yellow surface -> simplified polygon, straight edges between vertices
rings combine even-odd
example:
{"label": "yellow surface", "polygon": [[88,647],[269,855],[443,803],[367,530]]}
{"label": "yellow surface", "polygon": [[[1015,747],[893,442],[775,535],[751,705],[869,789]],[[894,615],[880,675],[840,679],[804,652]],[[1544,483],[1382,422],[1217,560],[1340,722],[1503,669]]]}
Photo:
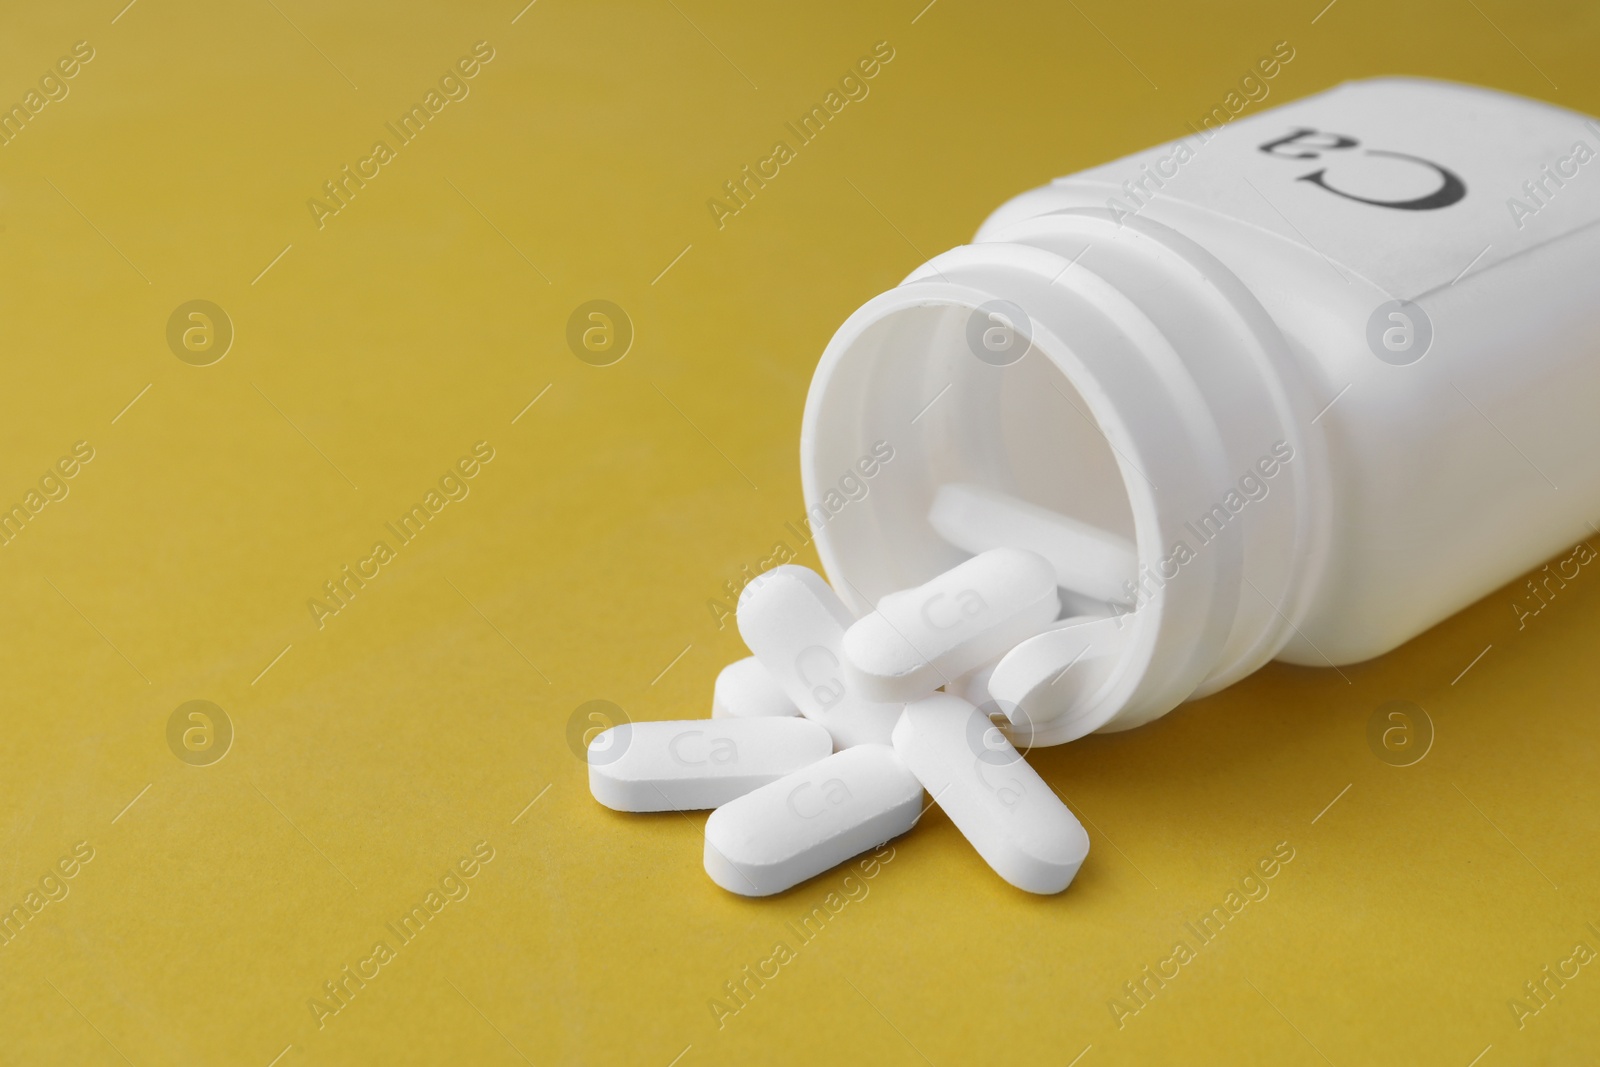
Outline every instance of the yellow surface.
{"label": "yellow surface", "polygon": [[[606,8],[567,3],[373,6],[335,11],[299,0],[109,3],[12,5],[0,43],[0,100],[19,100],[81,39],[95,55],[1,152],[0,502],[19,502],[79,440],[94,454],[0,553],[5,742],[0,754],[0,903],[22,905],[62,858],[74,874],[0,952],[0,1062],[25,1064],[576,1063],[995,1063],[1104,1064],[1188,1061],[1493,1064],[1591,1059],[1600,1030],[1600,966],[1565,964],[1579,941],[1600,949],[1595,829],[1600,586],[1587,567],[1519,630],[1510,587],[1383,659],[1341,672],[1275,667],[1145,729],[1035,754],[1090,828],[1094,851],[1069,893],[1037,900],[1001,884],[935,810],[867,876],[834,871],[771,901],[733,899],[700,870],[701,815],[626,817],[598,808],[565,737],[574,708],[607,698],[638,719],[706,715],[714,672],[744,650],[706,607],[798,517],[796,431],[811,367],[837,322],[1021,189],[1183,133],[1281,39],[1295,47],[1269,104],[1360,76],[1404,71],[1480,82],[1600,113],[1595,5],[1440,4],[1308,3],[1156,8],[1091,0],[1005,11],[964,1],[772,7],[676,0]],[[719,230],[705,203],[882,40],[895,51],[858,100]],[[307,203],[481,40],[495,57],[320,230]],[[494,450],[468,487],[320,629],[306,603],[377,542],[478,441]],[[566,347],[567,316],[591,298],[625,307],[637,336],[621,363],[593,368]],[[192,367],[168,349],[167,318],[194,298],[225,308],[237,335],[220,363]],[[1394,768],[1368,747],[1368,719],[1390,699],[1421,705],[1437,732],[1422,762]],[[222,707],[237,737],[220,763],[189,767],[167,745],[168,718],[191,699]],[[1185,931],[1283,841],[1294,857],[1207,945]],[[387,930],[479,844],[489,855],[410,945]],[[1120,1028],[1110,1003],[1182,938],[1196,954]],[[384,940],[394,956],[321,1027],[308,1003]],[[710,1003],[784,941],[795,957],[719,1024]],[[1521,1026],[1509,1003],[1549,964],[1579,971]],[[806,943],[790,927],[833,894],[846,904]]]}

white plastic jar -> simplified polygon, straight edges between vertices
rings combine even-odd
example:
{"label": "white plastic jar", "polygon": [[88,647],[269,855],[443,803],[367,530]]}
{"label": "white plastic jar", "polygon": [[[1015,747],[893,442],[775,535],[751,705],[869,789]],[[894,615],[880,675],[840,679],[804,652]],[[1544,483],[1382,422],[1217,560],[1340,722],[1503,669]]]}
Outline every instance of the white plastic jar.
{"label": "white plastic jar", "polygon": [[[859,614],[886,593],[925,581],[966,556],[935,533],[927,517],[936,490],[950,482],[976,483],[1130,537],[1140,560],[1120,605],[1067,599],[1076,611],[1116,612],[1130,628],[1108,679],[1065,718],[1040,725],[1020,740],[1043,745],[1141,724],[1238,680],[1273,659],[1319,666],[1353,663],[1388,651],[1595,530],[1600,514],[1600,171],[1600,124],[1568,110],[1484,89],[1408,78],[1356,82],[1071,176],[1011,200],[985,222],[973,243],[938,256],[848,318],[827,346],[809,390],[801,437],[802,483],[822,561],[837,590]],[[828,497],[861,456],[892,449],[865,498],[832,512]]]}

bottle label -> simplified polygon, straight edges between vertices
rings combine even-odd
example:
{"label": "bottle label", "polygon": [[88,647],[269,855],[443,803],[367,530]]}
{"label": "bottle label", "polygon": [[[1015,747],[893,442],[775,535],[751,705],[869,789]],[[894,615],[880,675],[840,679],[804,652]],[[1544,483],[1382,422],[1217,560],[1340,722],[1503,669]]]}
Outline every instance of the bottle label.
{"label": "bottle label", "polygon": [[1112,186],[1106,205],[1121,217],[1140,214],[1153,202],[1171,199],[1236,218],[1306,247],[1377,284],[1396,299],[1410,299],[1600,220],[1600,121],[1521,97],[1466,86],[1407,79],[1382,79],[1351,83],[1303,100],[1231,121],[1220,107],[1189,137],[1062,179],[1063,183],[1097,182]]}

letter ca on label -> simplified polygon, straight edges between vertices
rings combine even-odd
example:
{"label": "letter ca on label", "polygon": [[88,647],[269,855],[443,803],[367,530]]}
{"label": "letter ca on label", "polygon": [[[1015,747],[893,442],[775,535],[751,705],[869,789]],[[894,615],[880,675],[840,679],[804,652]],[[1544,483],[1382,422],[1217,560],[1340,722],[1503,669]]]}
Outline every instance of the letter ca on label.
{"label": "letter ca on label", "polygon": [[[1299,176],[1296,180],[1309,182],[1333,194],[1349,200],[1378,207],[1412,211],[1440,209],[1451,205],[1466,197],[1466,185],[1460,177],[1443,165],[1408,154],[1385,150],[1363,149],[1365,155],[1403,160],[1431,170],[1439,177],[1439,185],[1432,192],[1420,197],[1398,200],[1372,199],[1341,190],[1328,182],[1326,167]],[[1355,137],[1328,133],[1301,126],[1284,137],[1258,145],[1258,151],[1277,158],[1295,160],[1320,160],[1324,152],[1349,150],[1359,147],[1360,143]]]}

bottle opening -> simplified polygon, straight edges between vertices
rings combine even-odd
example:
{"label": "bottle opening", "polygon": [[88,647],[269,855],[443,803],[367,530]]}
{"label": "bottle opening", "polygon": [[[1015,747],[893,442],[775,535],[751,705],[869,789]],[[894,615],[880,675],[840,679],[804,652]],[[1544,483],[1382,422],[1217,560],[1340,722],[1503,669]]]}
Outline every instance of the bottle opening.
{"label": "bottle opening", "polygon": [[[1033,743],[1059,743],[1093,729],[1125,729],[1162,715],[1189,697],[1218,689],[1272,658],[1287,640],[1315,569],[1317,523],[1311,510],[1312,462],[1304,446],[1304,389],[1286,377],[1287,347],[1275,324],[1235,275],[1192,240],[1147,219],[1120,220],[1099,209],[1068,209],[1040,215],[943,254],[858,310],[835,333],[813,378],[802,429],[802,479],[819,554],[841,597],[861,613],[887,593],[922,583],[985,548],[1009,545],[1051,556],[1067,597],[1064,616],[1114,616],[1119,634],[1108,681],[1080,702],[1078,723],[1045,722]],[[1063,635],[1034,666],[1065,668],[1081,640]],[[1279,472],[1270,496],[1250,492],[1266,470]]]}
{"label": "bottle opening", "polygon": [[[1095,617],[1115,617],[1114,626],[1096,629],[1093,652],[1079,634],[1063,632],[1029,657],[1027,688],[1057,682],[1035,702],[1000,699],[1018,744],[1055,743],[1092,731],[1114,715],[1149,655],[1133,650],[1140,623],[1130,591],[1138,569],[1135,510],[1118,456],[1084,396],[1063,370],[1064,344],[1002,301],[901,299],[889,293],[878,307],[841,330],[812,389],[803,436],[803,477],[818,551],[840,594],[857,614],[868,611],[886,594],[923,583],[982,551],[1000,547],[1029,548],[1056,566],[1062,605],[1058,626],[1073,627]],[[1052,703],[1049,724],[1032,721],[1043,703]]]}
{"label": "bottle opening", "polygon": [[[805,480],[814,536],[843,597],[857,612],[868,610],[884,594],[922,583],[985,548],[1018,541],[1018,523],[1031,518],[1028,537],[1068,540],[1055,555],[1072,555],[1071,530],[1049,529],[1052,516],[1130,546],[1136,537],[1133,511],[1116,455],[1081,395],[1023,322],[996,309],[949,303],[920,303],[888,312],[866,326],[841,354],[826,397],[812,397],[813,410],[853,411],[853,418],[830,418],[804,447]],[[1129,571],[1090,590],[1064,586],[1064,615],[1108,614]],[[981,493],[993,494],[995,506],[982,507]]]}

